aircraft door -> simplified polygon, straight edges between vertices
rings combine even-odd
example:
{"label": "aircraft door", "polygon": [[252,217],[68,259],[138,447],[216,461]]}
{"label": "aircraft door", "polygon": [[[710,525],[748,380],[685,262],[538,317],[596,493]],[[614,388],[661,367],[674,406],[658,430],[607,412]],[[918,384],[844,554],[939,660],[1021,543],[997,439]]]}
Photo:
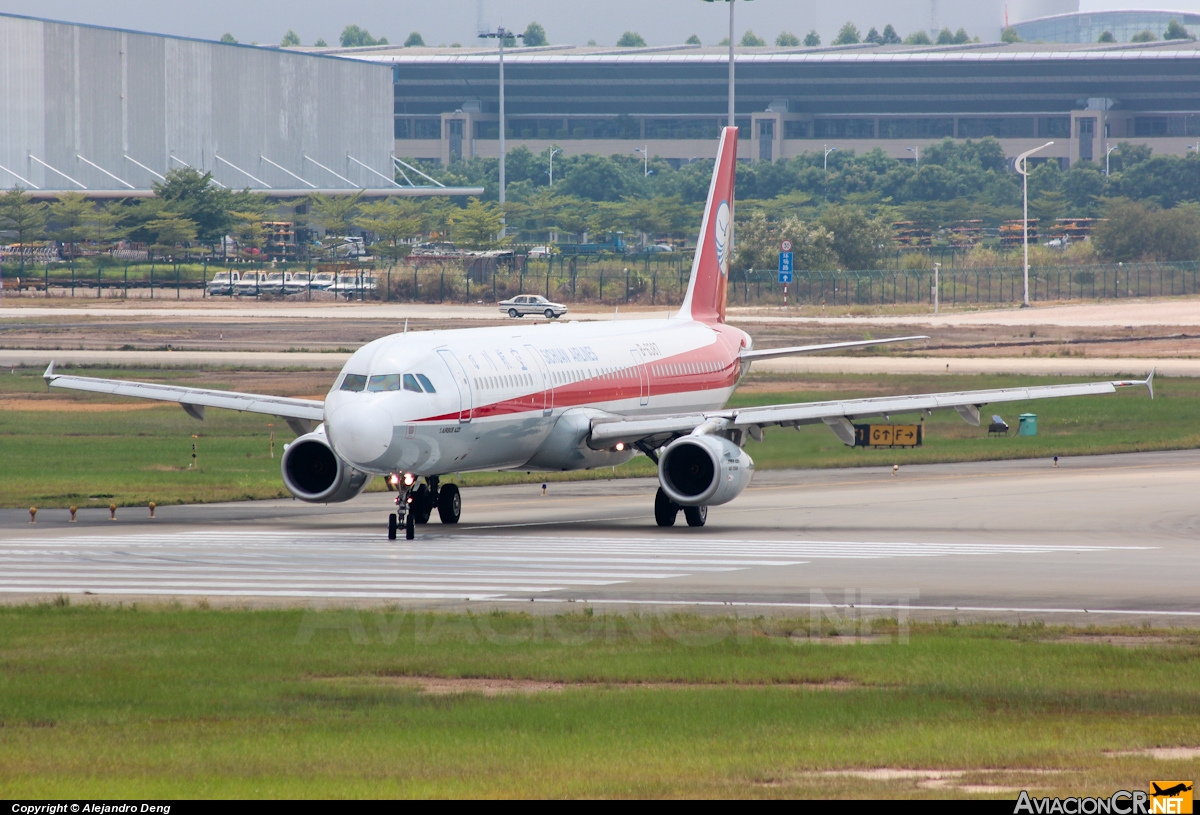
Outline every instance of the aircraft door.
{"label": "aircraft door", "polygon": [[639,350],[633,349],[631,353],[633,357],[640,385],[640,406],[648,406],[650,397],[650,386],[648,372],[643,358]]}
{"label": "aircraft door", "polygon": [[458,390],[460,403],[459,410],[459,423],[470,423],[473,413],[473,396],[470,381],[464,368],[450,350],[442,349],[437,351],[449,370]]}
{"label": "aircraft door", "polygon": [[554,389],[553,382],[546,364],[540,353],[531,345],[526,344],[525,348],[528,355],[532,360],[532,364],[541,378],[542,384],[542,408],[544,416],[550,416],[553,410],[554,402]]}

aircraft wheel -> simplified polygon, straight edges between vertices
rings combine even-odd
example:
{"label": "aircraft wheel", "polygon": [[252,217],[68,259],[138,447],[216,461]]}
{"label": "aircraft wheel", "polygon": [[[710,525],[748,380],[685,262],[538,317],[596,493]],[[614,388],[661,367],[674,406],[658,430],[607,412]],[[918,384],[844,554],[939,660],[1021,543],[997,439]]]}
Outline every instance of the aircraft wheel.
{"label": "aircraft wheel", "polygon": [[397,520],[397,515],[393,513],[389,515],[388,528],[388,540],[396,540],[397,536],[398,523]]}
{"label": "aircraft wheel", "polygon": [[405,534],[406,540],[413,540],[415,537],[415,522],[416,516],[414,512],[409,512],[406,519],[405,530]]}
{"label": "aircraft wheel", "polygon": [[707,517],[707,506],[701,506],[699,507],[684,507],[684,513],[688,526],[693,527],[704,527]]}
{"label": "aircraft wheel", "polygon": [[424,524],[428,522],[433,508],[433,503],[429,489],[425,484],[421,484],[413,493],[413,501],[411,505],[411,510],[415,518],[416,524]]}
{"label": "aircraft wheel", "polygon": [[661,527],[670,527],[674,525],[678,514],[679,508],[665,493],[660,486],[656,494],[654,511],[657,525]]}
{"label": "aircraft wheel", "polygon": [[554,319],[555,315],[553,310],[548,308],[544,312],[544,316],[548,319]]}
{"label": "aircraft wheel", "polygon": [[441,487],[439,491],[438,510],[440,520],[444,524],[457,524],[461,514],[461,495],[457,485],[449,484]]}
{"label": "aircraft wheel", "polygon": [[518,318],[520,315],[516,308],[511,308],[507,311],[510,318]]}

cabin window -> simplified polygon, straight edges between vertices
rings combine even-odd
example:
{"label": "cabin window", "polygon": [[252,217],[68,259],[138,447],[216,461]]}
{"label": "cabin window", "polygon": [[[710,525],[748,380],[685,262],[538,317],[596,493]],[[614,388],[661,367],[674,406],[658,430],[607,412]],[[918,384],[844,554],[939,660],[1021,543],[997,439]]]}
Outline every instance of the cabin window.
{"label": "cabin window", "polygon": [[395,391],[400,390],[400,374],[389,374],[387,375],[375,375],[371,376],[368,384],[367,390],[371,392],[376,392]]}
{"label": "cabin window", "polygon": [[419,393],[422,392],[421,388],[417,381],[415,376],[411,374],[405,374],[403,377],[403,390]]}
{"label": "cabin window", "polygon": [[432,394],[437,392],[430,380],[424,374],[417,374],[416,377],[419,381],[425,392]]}
{"label": "cabin window", "polygon": [[343,379],[340,389],[344,391],[357,392],[362,392],[365,388],[367,383],[367,379],[366,375],[347,374]]}

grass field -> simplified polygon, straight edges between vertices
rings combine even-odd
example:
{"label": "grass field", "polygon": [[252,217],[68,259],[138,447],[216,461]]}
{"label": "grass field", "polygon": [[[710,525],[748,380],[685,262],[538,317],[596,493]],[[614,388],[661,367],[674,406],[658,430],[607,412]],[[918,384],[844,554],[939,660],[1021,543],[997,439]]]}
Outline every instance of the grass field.
{"label": "grass field", "polygon": [[376,610],[260,611],[49,605],[0,608],[0,798],[516,796],[845,796],[878,797],[1015,796],[1021,787],[1051,795],[1109,794],[1118,789],[1146,789],[1151,778],[1195,778],[1200,766],[1195,758],[1169,761],[1111,752],[1200,745],[1200,632],[1111,631],[984,625],[898,628],[894,622],[877,623],[870,644],[832,645],[825,624],[807,620],[624,617],[584,614],[543,618],[511,614],[445,616]]}
{"label": "grass field", "polygon": [[[40,372],[23,370],[0,377],[0,504],[9,507],[54,507],[221,501],[286,496],[279,474],[279,456],[292,435],[281,419],[211,409],[204,423],[195,422],[177,407],[62,391],[47,396]],[[1142,388],[1107,396],[1010,404],[984,413],[1000,412],[1015,429],[1017,414],[1030,411],[1039,414],[1038,437],[987,438],[985,429],[967,426],[953,411],[938,413],[926,422],[926,446],[912,450],[864,450],[844,447],[824,426],[768,430],[763,444],[751,442],[747,448],[759,468],[860,466],[1078,455],[1200,447],[1200,379],[1169,379],[1156,382],[1157,399],[1151,401]],[[1077,380],[1007,376],[760,376],[750,376],[731,404],[735,405],[1003,387]],[[269,385],[245,377],[267,375],[235,371],[144,370],[138,371],[84,370],[83,374],[252,390]],[[618,469],[548,476],[552,479],[650,475],[655,471],[648,460],[641,457]],[[546,474],[478,473],[458,479],[468,485],[547,480]],[[294,373],[296,391],[280,395],[311,395],[319,392],[333,375]],[[198,467],[191,467],[192,444],[197,444]],[[273,459],[269,439],[272,431],[276,438]],[[276,373],[280,384],[290,375]]]}

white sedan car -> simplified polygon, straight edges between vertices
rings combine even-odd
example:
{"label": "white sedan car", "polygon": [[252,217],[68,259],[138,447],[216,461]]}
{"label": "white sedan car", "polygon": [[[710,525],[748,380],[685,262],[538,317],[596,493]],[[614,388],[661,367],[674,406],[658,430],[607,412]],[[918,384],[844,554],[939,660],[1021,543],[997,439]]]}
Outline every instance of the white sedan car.
{"label": "white sedan car", "polygon": [[549,319],[559,318],[569,310],[565,305],[552,302],[539,295],[519,295],[499,303],[499,310],[514,318],[522,317],[528,314],[540,314]]}

